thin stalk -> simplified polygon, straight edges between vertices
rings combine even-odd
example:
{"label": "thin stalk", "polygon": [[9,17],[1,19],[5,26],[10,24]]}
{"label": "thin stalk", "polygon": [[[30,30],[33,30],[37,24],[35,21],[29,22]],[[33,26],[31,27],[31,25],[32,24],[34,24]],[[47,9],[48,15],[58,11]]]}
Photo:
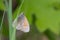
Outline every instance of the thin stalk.
{"label": "thin stalk", "polygon": [[1,40],[2,36],[2,27],[4,18],[5,12],[6,11],[4,11],[1,23],[0,28],[0,40]]}
{"label": "thin stalk", "polygon": [[4,11],[1,23],[0,31],[2,28],[3,21],[4,19],[5,11]]}
{"label": "thin stalk", "polygon": [[17,7],[13,14],[14,14],[13,16],[13,20],[14,19],[18,16],[21,11],[22,5],[23,7],[24,0],[22,0],[21,5]]}

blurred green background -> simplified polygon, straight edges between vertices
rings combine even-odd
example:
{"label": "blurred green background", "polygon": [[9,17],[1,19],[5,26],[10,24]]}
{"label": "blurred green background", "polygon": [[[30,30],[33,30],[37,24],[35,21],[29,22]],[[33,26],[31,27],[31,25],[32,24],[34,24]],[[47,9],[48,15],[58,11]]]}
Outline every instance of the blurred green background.
{"label": "blurred green background", "polygon": [[[24,12],[24,13],[27,18],[30,25],[30,32],[26,33],[22,32],[17,30],[16,33],[16,40],[60,40],[60,35],[59,37],[60,33],[60,0],[12,0],[12,14],[13,20],[18,16],[16,15],[22,13],[20,12]],[[1,40],[9,40],[9,29],[8,22],[7,18],[8,20],[7,12],[5,12],[3,23],[1,28],[1,25],[0,26],[1,31],[0,29],[0,35],[3,35],[1,36],[0,36]],[[6,3],[5,5],[5,0],[4,0],[0,0],[0,24],[1,24],[3,15],[4,14],[4,10],[7,10]],[[8,1],[10,0],[7,0],[6,1],[9,3]]]}

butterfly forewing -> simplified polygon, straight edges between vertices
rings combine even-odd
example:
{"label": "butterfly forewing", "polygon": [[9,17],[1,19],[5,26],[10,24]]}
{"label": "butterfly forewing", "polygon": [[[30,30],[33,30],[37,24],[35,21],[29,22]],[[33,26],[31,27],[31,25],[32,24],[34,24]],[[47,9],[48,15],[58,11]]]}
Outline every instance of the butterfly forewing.
{"label": "butterfly forewing", "polygon": [[26,15],[25,17],[23,13],[22,13],[18,16],[17,20],[15,19],[13,23],[15,26],[16,24],[16,29],[19,30],[23,31],[24,32],[29,32],[30,29],[28,21],[26,17]]}

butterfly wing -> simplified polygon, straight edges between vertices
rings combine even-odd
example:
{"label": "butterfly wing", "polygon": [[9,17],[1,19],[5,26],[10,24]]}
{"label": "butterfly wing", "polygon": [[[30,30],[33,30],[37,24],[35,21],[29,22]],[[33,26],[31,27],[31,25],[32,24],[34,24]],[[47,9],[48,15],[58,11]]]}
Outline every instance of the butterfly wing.
{"label": "butterfly wing", "polygon": [[26,32],[30,32],[28,31],[30,30],[28,21],[26,17],[24,17],[24,20],[22,24],[23,26],[21,27],[23,27],[22,31]]}
{"label": "butterfly wing", "polygon": [[[26,17],[22,14],[16,19],[18,20],[14,22],[16,26],[17,31],[18,30],[20,30],[24,32],[29,32],[30,29],[28,21]],[[18,25],[16,25],[16,24],[17,24]]]}

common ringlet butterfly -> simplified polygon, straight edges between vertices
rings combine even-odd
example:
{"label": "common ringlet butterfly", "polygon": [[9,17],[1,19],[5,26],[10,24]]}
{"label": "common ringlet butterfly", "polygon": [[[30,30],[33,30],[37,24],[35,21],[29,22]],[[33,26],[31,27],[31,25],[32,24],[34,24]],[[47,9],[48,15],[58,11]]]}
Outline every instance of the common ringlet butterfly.
{"label": "common ringlet butterfly", "polygon": [[20,30],[24,32],[29,32],[30,28],[28,21],[26,17],[23,12],[19,15],[18,16],[13,22],[13,27],[16,27],[17,30]]}

